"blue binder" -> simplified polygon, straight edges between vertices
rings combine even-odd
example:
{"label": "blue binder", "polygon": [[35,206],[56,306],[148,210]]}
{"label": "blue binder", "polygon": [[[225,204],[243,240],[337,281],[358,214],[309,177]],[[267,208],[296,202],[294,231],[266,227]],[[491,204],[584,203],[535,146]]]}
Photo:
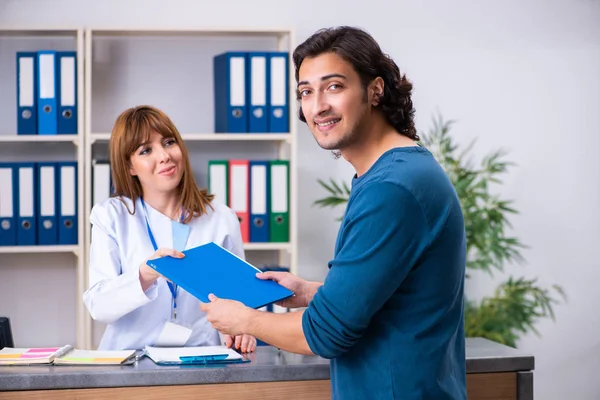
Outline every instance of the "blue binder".
{"label": "blue binder", "polygon": [[37,134],[37,64],[35,52],[16,52],[17,69],[17,135],[30,135]]}
{"label": "blue binder", "polygon": [[0,163],[0,246],[13,246],[17,244],[17,206],[18,196],[17,198],[18,178],[17,170],[12,163]]}
{"label": "blue binder", "polygon": [[269,85],[268,74],[268,57],[266,52],[249,52],[248,54],[246,78],[248,83],[247,98],[247,103],[249,108],[248,117],[248,131],[252,133],[264,133],[268,132],[267,113],[267,100]]}
{"label": "blue binder", "polygon": [[260,279],[255,276],[260,270],[216,244],[213,242],[183,251],[185,258],[179,258],[165,257],[147,261],[147,265],[177,284],[202,302],[209,302],[208,296],[211,292],[220,298],[240,301],[247,306],[256,309],[292,296],[293,292],[273,281]]}
{"label": "blue binder", "polygon": [[58,80],[57,91],[58,97],[57,134],[77,134],[77,123],[78,119],[77,106],[77,60],[75,51],[64,51],[56,53],[57,61],[56,63]]}
{"label": "blue binder", "polygon": [[37,202],[38,239],[37,245],[55,245],[58,243],[57,210],[57,203],[59,202],[57,190],[57,164],[52,162],[41,162],[37,164],[37,185],[36,192],[38,201]]}
{"label": "blue binder", "polygon": [[270,170],[268,161],[262,161],[250,160],[250,242],[269,242],[269,216],[268,214],[270,197],[269,192],[270,185],[269,180],[269,172]]}
{"label": "blue binder", "polygon": [[269,132],[276,133],[289,133],[289,127],[289,54],[285,52],[269,52],[269,70],[270,78],[269,103],[268,112],[269,118],[268,122],[269,128]]}
{"label": "blue binder", "polygon": [[57,181],[57,187],[59,191],[57,198],[58,202],[58,244],[64,245],[77,244],[78,240],[78,215],[77,211],[78,207],[77,194],[77,162],[58,162]]}
{"label": "blue binder", "polygon": [[57,84],[56,51],[46,50],[37,52],[38,93],[38,134],[43,135],[53,135],[57,134],[58,125],[57,120]]}
{"label": "blue binder", "polygon": [[36,223],[36,210],[37,198],[35,190],[38,179],[35,163],[17,163],[16,166],[18,179],[17,180],[18,189],[17,196],[17,213],[18,217],[17,226],[17,245],[35,245],[37,240],[36,235],[37,230]]}
{"label": "blue binder", "polygon": [[246,68],[247,58],[246,53],[240,52],[227,52],[214,57],[213,62],[215,126],[215,132],[220,133],[244,133],[248,131],[248,121],[246,95],[247,84],[246,81]]}

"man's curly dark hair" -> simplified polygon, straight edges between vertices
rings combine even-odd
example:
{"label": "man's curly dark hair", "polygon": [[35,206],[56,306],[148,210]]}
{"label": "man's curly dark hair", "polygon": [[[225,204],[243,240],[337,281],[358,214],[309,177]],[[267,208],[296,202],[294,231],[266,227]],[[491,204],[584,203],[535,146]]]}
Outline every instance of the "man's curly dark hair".
{"label": "man's curly dark hair", "polygon": [[[411,98],[412,84],[400,71],[397,65],[388,55],[383,53],[380,47],[370,34],[361,29],[345,26],[319,30],[297,47],[292,55],[295,68],[295,78],[298,83],[300,66],[306,57],[314,57],[326,53],[335,53],[351,64],[360,77],[365,93],[368,85],[377,77],[381,77],[384,82],[384,92],[376,107],[380,109],[386,119],[398,132],[416,141],[420,140],[414,125],[414,110]],[[302,122],[306,122],[301,106],[299,112],[299,118]]]}

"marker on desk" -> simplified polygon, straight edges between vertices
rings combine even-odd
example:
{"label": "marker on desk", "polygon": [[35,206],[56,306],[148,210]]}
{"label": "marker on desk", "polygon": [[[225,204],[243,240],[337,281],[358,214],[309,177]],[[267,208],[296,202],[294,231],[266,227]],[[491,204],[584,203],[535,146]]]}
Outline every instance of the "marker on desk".
{"label": "marker on desk", "polygon": [[73,350],[75,348],[71,345],[66,345],[62,347],[55,353],[55,358],[59,358],[64,356]]}
{"label": "marker on desk", "polygon": [[143,350],[137,354],[136,353],[135,360],[135,361],[139,361],[140,360],[147,355],[147,353],[145,349],[141,349]]}

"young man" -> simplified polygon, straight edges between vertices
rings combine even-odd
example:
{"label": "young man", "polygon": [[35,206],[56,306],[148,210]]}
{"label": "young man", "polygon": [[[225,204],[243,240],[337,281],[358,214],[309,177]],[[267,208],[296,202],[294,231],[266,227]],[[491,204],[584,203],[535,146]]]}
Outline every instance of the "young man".
{"label": "young man", "polygon": [[213,326],[221,332],[235,335],[248,334],[287,351],[305,354],[315,354],[331,360],[331,378],[333,399],[466,399],[465,350],[463,322],[463,294],[466,257],[466,242],[463,216],[457,195],[449,179],[429,151],[416,143],[419,139],[413,124],[412,85],[368,33],[354,28],[343,27],[318,31],[295,50],[294,57],[301,120],[307,124],[320,147],[335,151],[352,164],[356,172],[352,182],[352,189],[327,276],[323,283],[308,282],[287,273],[263,273],[258,277],[275,280],[296,293],[284,305],[290,307],[308,307],[302,311],[285,314],[264,313],[247,308],[240,303],[211,296],[211,302],[201,306]]}

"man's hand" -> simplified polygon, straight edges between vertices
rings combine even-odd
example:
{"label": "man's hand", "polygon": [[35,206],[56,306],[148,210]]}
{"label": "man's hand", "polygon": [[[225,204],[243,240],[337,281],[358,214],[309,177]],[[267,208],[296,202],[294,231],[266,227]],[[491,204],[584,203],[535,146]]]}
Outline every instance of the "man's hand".
{"label": "man's hand", "polygon": [[323,284],[319,282],[313,282],[304,280],[288,272],[267,271],[269,272],[259,273],[256,275],[259,279],[268,280],[272,280],[284,287],[294,292],[294,296],[287,298],[276,304],[286,308],[292,308],[307,307],[317,290]]}
{"label": "man's hand", "polygon": [[210,303],[201,303],[200,309],[207,314],[207,319],[212,325],[216,329],[221,333],[235,336],[239,336],[248,332],[248,326],[253,312],[258,312],[244,305],[240,302],[232,300],[220,299],[213,294],[209,294]]}

